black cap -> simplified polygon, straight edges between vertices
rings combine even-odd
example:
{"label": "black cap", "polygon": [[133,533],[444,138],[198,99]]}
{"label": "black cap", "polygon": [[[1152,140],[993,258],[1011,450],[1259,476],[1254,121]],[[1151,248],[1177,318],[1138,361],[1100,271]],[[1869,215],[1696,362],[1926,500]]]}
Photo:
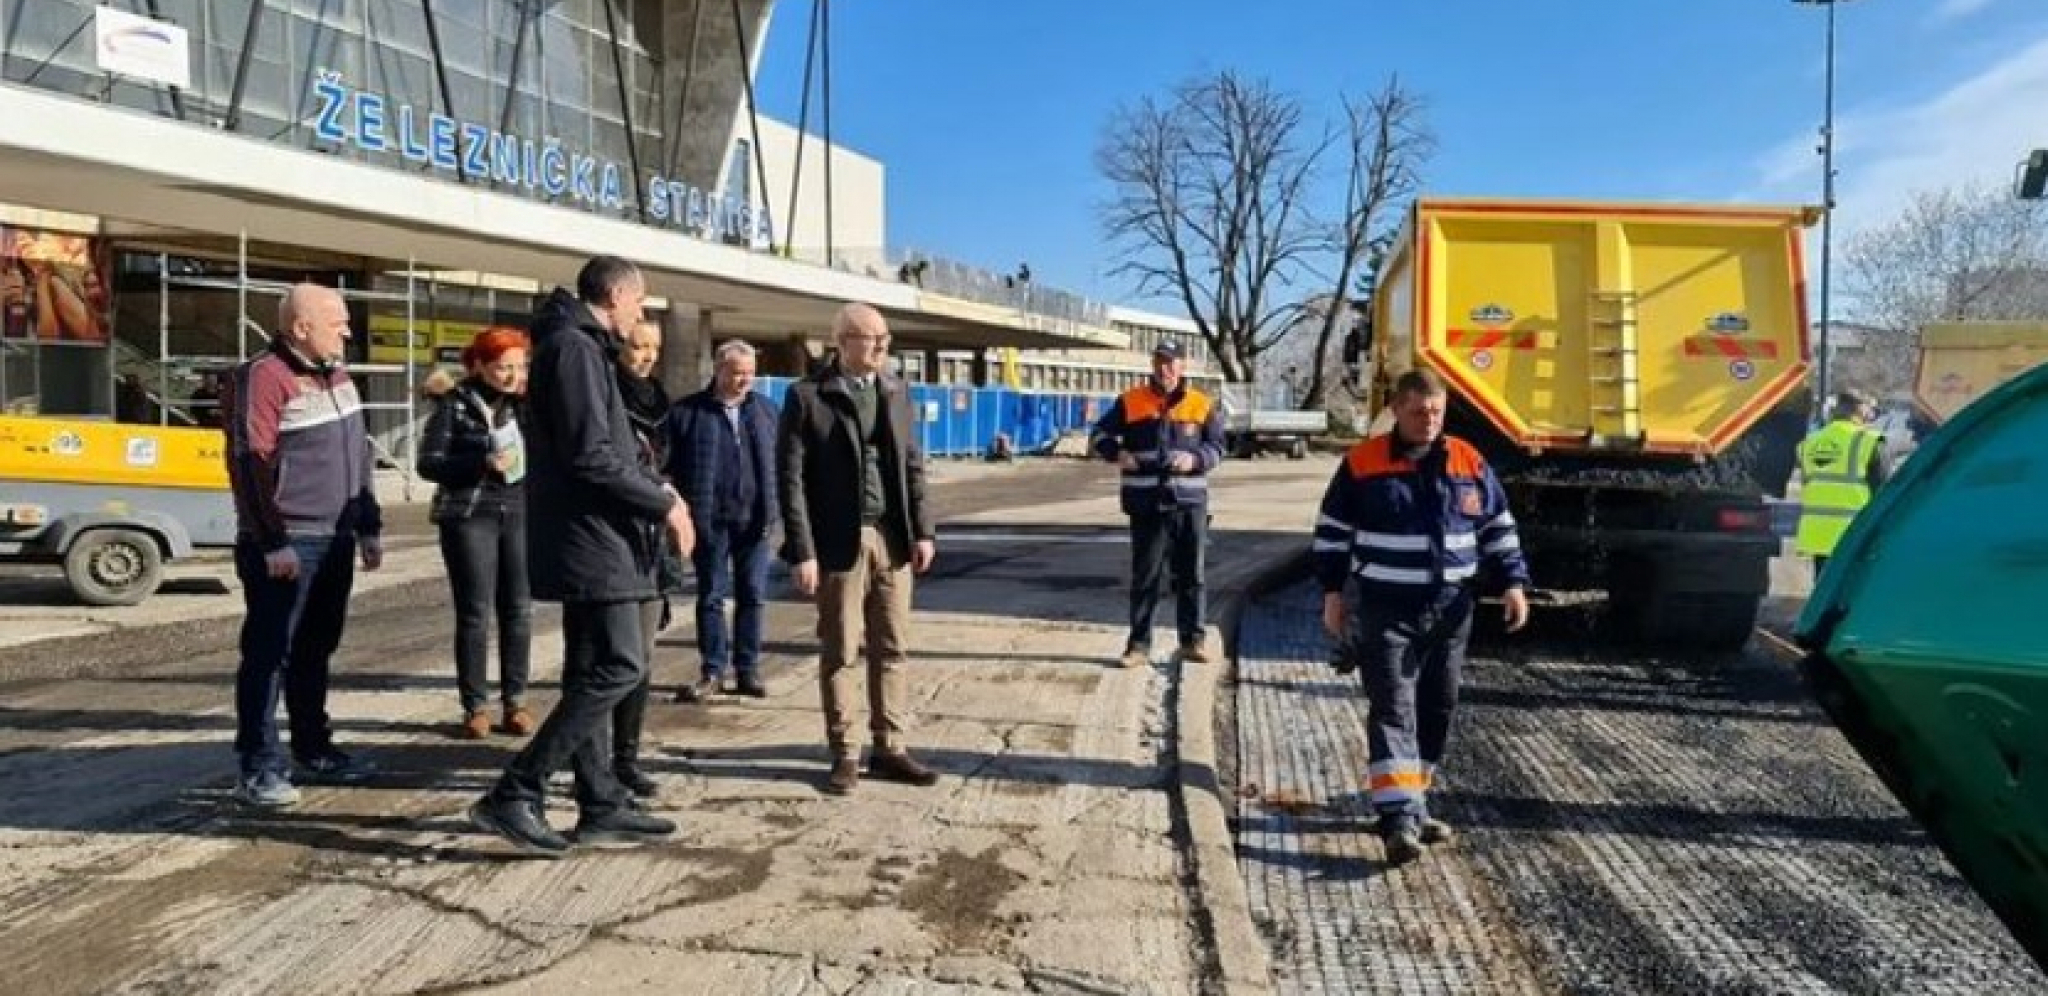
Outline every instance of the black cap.
{"label": "black cap", "polygon": [[1182,346],[1177,340],[1169,339],[1163,339],[1154,347],[1153,356],[1163,356],[1173,359],[1183,359],[1185,354]]}

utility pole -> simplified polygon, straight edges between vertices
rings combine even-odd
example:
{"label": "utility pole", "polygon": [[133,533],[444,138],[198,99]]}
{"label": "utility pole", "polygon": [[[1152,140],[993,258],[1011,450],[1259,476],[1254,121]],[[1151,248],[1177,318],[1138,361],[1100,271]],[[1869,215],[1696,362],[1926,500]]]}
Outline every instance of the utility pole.
{"label": "utility pole", "polygon": [[1836,204],[1834,190],[1836,171],[1833,165],[1834,129],[1833,125],[1836,21],[1836,6],[1847,0],[1791,0],[1796,4],[1826,6],[1824,72],[1824,114],[1819,152],[1823,160],[1823,201],[1821,263],[1819,304],[1820,308],[1816,395],[1817,409],[1824,413],[1831,394],[1830,362],[1832,350],[1830,341],[1831,319],[1832,218]]}

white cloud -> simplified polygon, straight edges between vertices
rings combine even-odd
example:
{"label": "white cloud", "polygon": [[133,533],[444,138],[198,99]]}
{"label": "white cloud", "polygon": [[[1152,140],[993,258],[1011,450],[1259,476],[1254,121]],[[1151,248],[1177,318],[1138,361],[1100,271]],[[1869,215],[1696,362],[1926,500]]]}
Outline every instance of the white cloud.
{"label": "white cloud", "polygon": [[1978,12],[1991,5],[1996,0],[1943,0],[1932,14],[1932,20],[1939,22],[1948,22],[1962,19]]}
{"label": "white cloud", "polygon": [[[1981,181],[2009,184],[2016,164],[2028,150],[2048,145],[2048,120],[2041,112],[2048,104],[2048,35],[1979,72],[1917,102],[1844,111],[1838,102],[1836,119],[1837,235],[1886,220],[1905,206],[1914,192]],[[1771,199],[1818,203],[1821,176],[1817,128],[1781,144],[1761,158],[1756,185],[1739,199]],[[1950,0],[1954,6],[1984,0]]]}

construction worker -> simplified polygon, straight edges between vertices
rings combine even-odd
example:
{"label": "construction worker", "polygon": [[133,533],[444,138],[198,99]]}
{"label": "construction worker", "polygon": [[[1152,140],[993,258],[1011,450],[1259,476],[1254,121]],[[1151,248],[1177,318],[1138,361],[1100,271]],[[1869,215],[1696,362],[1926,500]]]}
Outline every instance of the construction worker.
{"label": "construction worker", "polygon": [[1185,359],[1181,343],[1167,338],[1156,347],[1152,356],[1153,377],[1122,394],[1093,428],[1090,447],[1100,458],[1117,463],[1121,469],[1120,506],[1129,519],[1132,553],[1129,636],[1120,663],[1128,668],[1149,666],[1152,629],[1159,584],[1170,561],[1175,596],[1180,660],[1202,663],[1210,661],[1205,624],[1205,554],[1208,520],[1208,475],[1223,459],[1224,439],[1221,409],[1184,379]]}
{"label": "construction worker", "polygon": [[1835,397],[1831,421],[1801,442],[1798,452],[1802,482],[1801,507],[1795,538],[1797,553],[1814,558],[1816,580],[1848,526],[1888,477],[1884,436],[1868,427],[1877,414],[1874,400],[1854,390],[1844,390]]}
{"label": "construction worker", "polygon": [[[1507,630],[1516,631],[1527,621],[1529,576],[1503,488],[1475,447],[1442,433],[1448,392],[1433,371],[1417,370],[1402,374],[1393,385],[1394,431],[1372,437],[1352,447],[1325,492],[1311,550],[1323,593],[1322,621],[1332,637],[1348,646],[1368,697],[1368,793],[1389,864],[1404,864],[1420,856],[1422,845],[1447,842],[1452,830],[1427,814],[1427,793],[1445,751],[1474,608],[1482,584],[1503,584]],[[1355,605],[1347,605],[1346,580],[1355,592]]]}

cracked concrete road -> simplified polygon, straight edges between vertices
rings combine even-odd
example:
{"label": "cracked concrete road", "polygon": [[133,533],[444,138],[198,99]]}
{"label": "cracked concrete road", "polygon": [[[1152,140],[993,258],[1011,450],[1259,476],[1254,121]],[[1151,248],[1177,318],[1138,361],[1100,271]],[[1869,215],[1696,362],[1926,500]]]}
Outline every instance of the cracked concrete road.
{"label": "cracked concrete road", "polygon": [[[633,850],[581,850],[562,862],[523,861],[467,826],[461,811],[495,776],[516,742],[450,740],[454,712],[446,595],[431,545],[396,549],[381,587],[358,594],[330,705],[344,744],[379,761],[385,774],[362,788],[311,788],[295,810],[261,814],[230,803],[234,594],[203,596],[54,641],[1,640],[0,659],[0,972],[22,993],[688,993],[749,994],[1190,993],[1202,989],[1208,963],[1172,818],[1171,665],[1119,670],[1127,554],[1108,468],[1062,463],[942,471],[940,565],[916,590],[914,749],[944,775],[933,789],[867,782],[849,799],[826,797],[810,611],[785,599],[771,605],[766,698],[680,707],[666,696],[696,663],[687,621],[664,634],[645,756],[682,831],[670,843]],[[1211,587],[1227,590],[1301,545],[1328,463],[1234,462],[1218,481]],[[560,656],[555,613],[543,611],[536,627],[536,668],[545,707]],[[565,826],[574,814],[560,803],[550,817]]]}

